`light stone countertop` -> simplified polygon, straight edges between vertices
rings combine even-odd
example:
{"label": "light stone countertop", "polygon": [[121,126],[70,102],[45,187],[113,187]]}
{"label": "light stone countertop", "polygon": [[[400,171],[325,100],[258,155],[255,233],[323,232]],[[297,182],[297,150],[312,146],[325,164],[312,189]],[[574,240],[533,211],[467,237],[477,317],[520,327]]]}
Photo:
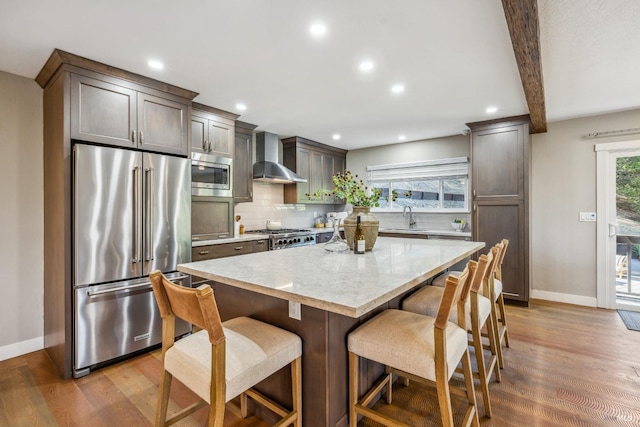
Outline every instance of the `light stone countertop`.
{"label": "light stone countertop", "polygon": [[432,230],[410,229],[402,229],[394,228],[386,229],[382,228],[378,231],[381,233],[408,234],[415,234],[428,236],[431,235],[443,236],[464,237],[471,237],[471,231],[456,231],[452,229],[440,230]]}
{"label": "light stone countertop", "polygon": [[242,256],[208,260],[177,265],[179,271],[240,288],[306,305],[350,317],[357,318],[409,290],[484,247],[484,242],[379,237],[372,251],[357,256],[351,252],[333,253],[326,251],[323,244],[248,254]]}

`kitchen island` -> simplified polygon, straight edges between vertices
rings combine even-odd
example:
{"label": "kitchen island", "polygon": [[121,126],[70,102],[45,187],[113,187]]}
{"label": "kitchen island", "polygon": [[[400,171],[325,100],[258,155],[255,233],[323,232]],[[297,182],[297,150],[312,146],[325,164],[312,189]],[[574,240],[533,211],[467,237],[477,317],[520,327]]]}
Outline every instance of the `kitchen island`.
{"label": "kitchen island", "polygon": [[[214,288],[217,304],[223,321],[238,316],[249,316],[275,325],[298,334],[303,341],[303,426],[346,426],[348,422],[348,362],[346,340],[347,334],[372,316],[387,308],[399,308],[403,297],[432,277],[484,247],[484,243],[476,242],[379,237],[373,250],[362,255],[355,255],[351,252],[333,253],[325,251],[323,245],[318,245],[250,254],[236,257],[203,261],[178,265],[180,271],[215,281]],[[279,401],[290,405],[288,369],[264,381],[259,388]],[[374,363],[362,363],[362,374],[364,384],[374,380],[383,368]],[[290,317],[290,305],[296,318],[299,314],[300,320]],[[301,304],[300,310],[296,310],[296,303]]]}

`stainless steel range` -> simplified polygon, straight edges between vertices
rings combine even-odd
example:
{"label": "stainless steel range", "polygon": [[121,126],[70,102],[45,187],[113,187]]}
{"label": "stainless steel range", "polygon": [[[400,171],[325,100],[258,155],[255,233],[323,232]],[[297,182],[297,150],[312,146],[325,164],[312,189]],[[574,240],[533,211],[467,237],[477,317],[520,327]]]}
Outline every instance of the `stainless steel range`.
{"label": "stainless steel range", "polygon": [[303,246],[312,245],[316,244],[316,235],[315,231],[304,229],[293,229],[269,230],[264,229],[262,230],[255,230],[247,231],[247,233],[264,234],[269,235],[269,250],[275,250]]}

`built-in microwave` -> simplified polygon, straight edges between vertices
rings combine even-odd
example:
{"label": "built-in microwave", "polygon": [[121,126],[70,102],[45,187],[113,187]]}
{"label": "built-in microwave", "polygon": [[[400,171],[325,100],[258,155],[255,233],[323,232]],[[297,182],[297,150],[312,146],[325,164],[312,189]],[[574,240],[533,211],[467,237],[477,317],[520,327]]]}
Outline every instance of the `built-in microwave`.
{"label": "built-in microwave", "polygon": [[192,188],[192,195],[197,196],[224,197],[232,197],[233,183],[233,176],[232,169],[233,159],[225,157],[221,157],[208,154],[194,152],[192,155],[192,166],[191,170]]}

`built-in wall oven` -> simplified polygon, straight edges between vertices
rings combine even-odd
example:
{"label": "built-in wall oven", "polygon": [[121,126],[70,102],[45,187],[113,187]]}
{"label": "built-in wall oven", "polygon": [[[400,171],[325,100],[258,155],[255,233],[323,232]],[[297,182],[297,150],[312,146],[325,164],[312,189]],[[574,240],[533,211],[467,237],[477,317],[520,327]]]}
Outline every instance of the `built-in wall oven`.
{"label": "built-in wall oven", "polygon": [[192,155],[191,169],[192,191],[192,196],[222,197],[232,197],[233,183],[233,159],[229,158],[194,152]]}

